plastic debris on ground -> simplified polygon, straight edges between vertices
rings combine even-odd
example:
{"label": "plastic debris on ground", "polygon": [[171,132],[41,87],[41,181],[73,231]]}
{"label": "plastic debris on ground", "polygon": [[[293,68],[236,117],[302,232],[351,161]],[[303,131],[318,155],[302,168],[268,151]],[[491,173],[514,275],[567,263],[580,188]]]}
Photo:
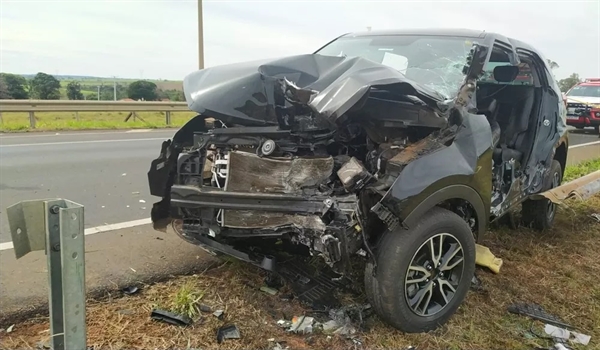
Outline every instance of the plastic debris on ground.
{"label": "plastic debris on ground", "polygon": [[477,244],[476,247],[476,263],[477,265],[489,268],[494,273],[498,274],[503,263],[502,259],[496,257],[490,250],[490,249],[484,246]]}
{"label": "plastic debris on ground", "polygon": [[219,319],[222,319],[224,316],[224,310],[217,310],[215,311],[214,311],[213,315]]}
{"label": "plastic debris on ground", "polygon": [[6,329],[6,333],[11,333],[13,330],[15,326],[14,324],[10,326]]}
{"label": "plastic debris on ground", "polygon": [[559,319],[559,318],[546,312],[540,305],[534,304],[519,303],[508,306],[508,312],[521,315],[528,316],[534,319],[559,327],[572,329],[573,327]]}
{"label": "plastic debris on ground", "polygon": [[589,215],[594,219],[599,223],[600,223],[600,213],[596,213]]}
{"label": "plastic debris on ground", "polygon": [[192,319],[187,316],[177,314],[163,310],[157,309],[153,309],[151,313],[151,317],[152,319],[164,322],[175,325],[182,326],[186,326],[192,324]]}
{"label": "plastic debris on ground", "polygon": [[210,305],[201,304],[199,307],[200,311],[203,312],[207,313],[211,313],[213,312],[212,307],[208,306]]}
{"label": "plastic debris on ground", "polygon": [[298,316],[300,317],[295,316],[292,320],[292,324],[288,331],[296,333],[302,333],[306,334],[308,333],[312,333],[313,329],[314,318],[313,317],[305,316]]}
{"label": "plastic debris on ground", "polygon": [[127,295],[132,295],[137,293],[138,291],[139,293],[139,288],[135,286],[129,286],[122,289],[122,292]]}
{"label": "plastic debris on ground", "polygon": [[276,289],[268,287],[269,286],[262,286],[259,290],[270,295],[275,295],[279,292]]}
{"label": "plastic debris on ground", "polygon": [[476,275],[474,275],[471,282],[470,289],[476,292],[487,292],[483,285],[483,283],[480,278]]}
{"label": "plastic debris on ground", "polygon": [[240,339],[241,335],[237,326],[233,325],[227,325],[220,327],[217,332],[217,341],[219,344],[223,342],[223,340],[228,339]]}
{"label": "plastic debris on ground", "polygon": [[556,339],[568,340],[573,343],[585,345],[588,345],[590,340],[591,340],[591,336],[579,333],[562,328],[554,326],[555,325],[546,324],[544,329],[545,333],[552,337]]}

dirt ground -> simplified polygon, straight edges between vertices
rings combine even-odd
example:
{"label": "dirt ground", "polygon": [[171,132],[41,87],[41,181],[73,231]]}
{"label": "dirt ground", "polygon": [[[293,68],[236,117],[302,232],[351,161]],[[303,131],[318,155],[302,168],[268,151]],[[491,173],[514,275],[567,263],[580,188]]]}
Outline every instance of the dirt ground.
{"label": "dirt ground", "polygon": [[[277,325],[278,320],[306,314],[327,320],[326,316],[313,313],[296,299],[290,301],[281,297],[289,294],[285,287],[273,296],[259,290],[264,283],[265,274],[258,269],[239,262],[227,261],[198,275],[177,277],[168,282],[141,286],[140,291],[133,295],[114,294],[99,300],[89,300],[87,306],[88,345],[94,349],[273,349],[277,341],[282,348],[297,349],[402,349],[412,346],[421,349],[531,349],[551,346],[552,341],[539,337],[543,332],[543,323],[507,312],[507,307],[516,302],[536,303],[592,338],[588,347],[575,346],[576,349],[600,349],[600,258],[600,223],[591,218],[591,214],[600,212],[600,195],[584,203],[575,201],[560,208],[555,226],[550,232],[540,233],[524,228],[517,229],[495,228],[480,241],[505,262],[497,275],[481,268],[476,269],[484,290],[471,290],[465,302],[446,326],[427,334],[403,334],[384,324],[375,317],[369,318],[351,339],[347,336],[325,334],[319,331],[307,335],[291,334]],[[39,317],[15,325],[10,333],[0,332],[0,349],[27,349],[38,348],[49,340],[49,325],[47,317]],[[153,308],[182,311],[196,302],[225,310],[225,319],[218,319],[210,313],[198,313],[192,326],[182,327],[151,320],[150,313]],[[241,339],[229,339],[218,345],[216,338],[217,328],[233,323],[240,329]],[[363,295],[341,295],[344,304],[365,303]]]}

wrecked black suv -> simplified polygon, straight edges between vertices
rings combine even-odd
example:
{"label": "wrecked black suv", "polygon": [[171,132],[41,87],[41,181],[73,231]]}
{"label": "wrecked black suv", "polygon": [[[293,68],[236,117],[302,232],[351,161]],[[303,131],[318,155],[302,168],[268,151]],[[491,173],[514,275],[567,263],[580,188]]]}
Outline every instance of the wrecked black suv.
{"label": "wrecked black suv", "polygon": [[547,200],[532,200],[530,196],[560,185],[567,156],[566,113],[560,91],[543,56],[528,44],[496,34],[464,30],[420,30],[349,34],[336,38],[313,54],[213,67],[192,73],[184,79],[184,91],[190,109],[199,113],[163,144],[159,158],[153,161],[148,175],[151,193],[163,199],[152,207],[151,216],[156,230],[165,230],[170,222],[181,237],[210,251],[230,255],[258,265],[271,252],[282,249],[319,256],[337,273],[346,274],[354,261],[366,260],[364,279],[368,300],[381,318],[406,333],[432,330],[448,320],[466,296],[475,268],[475,243],[490,223],[511,214],[521,204],[523,221],[540,230],[552,225],[556,206]]}

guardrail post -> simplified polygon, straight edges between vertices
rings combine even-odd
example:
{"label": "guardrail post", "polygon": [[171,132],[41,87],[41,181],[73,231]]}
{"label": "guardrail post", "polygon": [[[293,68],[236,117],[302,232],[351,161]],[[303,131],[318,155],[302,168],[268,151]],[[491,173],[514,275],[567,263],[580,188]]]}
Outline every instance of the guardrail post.
{"label": "guardrail post", "polygon": [[79,112],[77,111],[76,110],[75,115],[76,121],[78,122],[80,121]]}
{"label": "guardrail post", "polygon": [[171,113],[170,111],[166,111],[165,114],[166,121],[166,125],[171,125]]}
{"label": "guardrail post", "polygon": [[29,114],[30,127],[33,128],[37,127],[36,126],[36,123],[35,116],[33,111],[30,111]]}
{"label": "guardrail post", "polygon": [[54,350],[86,349],[85,298],[84,209],[82,205],[63,199],[41,200],[23,201],[7,208],[7,213],[15,254],[18,259],[31,251],[40,250],[46,250],[49,280],[49,304],[51,328],[51,343]]}

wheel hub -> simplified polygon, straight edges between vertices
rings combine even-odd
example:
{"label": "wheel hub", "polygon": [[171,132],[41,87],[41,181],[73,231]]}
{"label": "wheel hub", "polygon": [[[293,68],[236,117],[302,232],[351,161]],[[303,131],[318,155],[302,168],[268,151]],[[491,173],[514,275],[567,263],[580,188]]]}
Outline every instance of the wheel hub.
{"label": "wheel hub", "polygon": [[405,300],[412,311],[419,316],[431,316],[443,310],[451,301],[461,281],[463,273],[464,252],[460,243],[454,236],[448,233],[440,233],[430,238],[422,244],[415,254],[408,269],[405,281]]}

